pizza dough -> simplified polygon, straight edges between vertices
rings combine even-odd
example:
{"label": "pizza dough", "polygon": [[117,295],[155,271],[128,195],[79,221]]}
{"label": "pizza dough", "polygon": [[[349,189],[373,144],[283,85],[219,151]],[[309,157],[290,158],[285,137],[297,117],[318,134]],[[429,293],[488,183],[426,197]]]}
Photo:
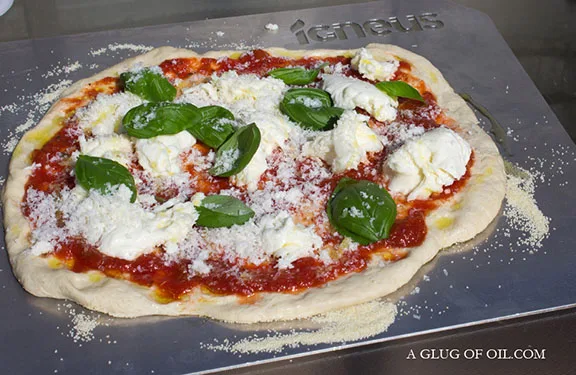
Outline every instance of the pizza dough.
{"label": "pizza dough", "polygon": [[[296,294],[262,293],[248,303],[238,296],[218,296],[195,291],[181,300],[168,303],[158,303],[150,294],[149,289],[130,282],[106,277],[96,272],[74,273],[63,267],[55,267],[45,258],[32,255],[30,251],[30,225],[20,209],[25,185],[30,172],[31,154],[38,149],[59,130],[57,120],[67,106],[62,100],[57,101],[35,128],[26,133],[16,148],[10,164],[10,173],[4,193],[4,218],[7,247],[14,273],[26,290],[37,296],[70,299],[92,309],[120,317],[133,317],[145,315],[199,315],[227,321],[247,323],[302,318],[385,296],[408,282],[421,266],[430,261],[441,249],[470,239],[486,228],[498,213],[505,193],[505,176],[503,162],[493,141],[478,125],[477,119],[465,103],[452,89],[437,69],[425,58],[393,45],[370,44],[366,47],[376,59],[384,60],[389,53],[412,63],[412,75],[423,80],[434,94],[439,105],[449,117],[455,120],[461,130],[460,134],[474,149],[474,160],[470,178],[465,187],[451,198],[448,203],[431,212],[426,218],[429,233],[421,246],[410,249],[407,257],[396,262],[382,265],[375,262],[362,272],[350,274],[317,288],[313,288]],[[162,47],[140,56],[127,60],[92,77],[78,82],[63,93],[62,98],[73,98],[83,87],[104,77],[115,76],[138,63],[149,67],[170,58],[189,57],[224,57],[234,55],[236,51],[215,51],[200,55],[188,50]],[[266,50],[273,55],[290,57],[351,55],[354,51],[335,50],[291,51],[278,48]]]}

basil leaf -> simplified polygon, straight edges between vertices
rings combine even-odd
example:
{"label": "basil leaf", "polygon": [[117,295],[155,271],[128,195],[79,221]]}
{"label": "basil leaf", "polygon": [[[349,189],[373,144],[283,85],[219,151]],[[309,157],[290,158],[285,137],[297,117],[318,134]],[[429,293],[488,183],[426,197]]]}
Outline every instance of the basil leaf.
{"label": "basil leaf", "polygon": [[313,108],[328,107],[332,107],[333,103],[331,98],[329,94],[325,91],[320,89],[312,88],[294,88],[290,89],[286,92],[282,101],[285,105],[298,103],[303,104],[309,107]]}
{"label": "basil leaf", "polygon": [[279,68],[268,72],[268,75],[281,80],[285,83],[289,85],[303,85],[311,83],[315,80],[319,73],[319,69],[312,69],[308,70],[303,68]]}
{"label": "basil leaf", "polygon": [[177,91],[175,87],[161,74],[152,71],[151,69],[146,68],[136,72],[126,72],[121,74],[120,78],[126,91],[133,93],[144,99],[152,102],[171,101],[175,98]]}
{"label": "basil leaf", "polygon": [[199,215],[196,224],[203,227],[215,228],[222,227],[230,227],[234,225],[242,225],[254,216],[255,212],[238,199],[230,196],[218,195],[212,195],[203,199],[200,206],[195,207]]}
{"label": "basil leaf", "polygon": [[424,102],[424,99],[416,89],[407,83],[402,81],[387,81],[383,82],[380,82],[374,85],[379,89],[391,97],[395,98],[400,97],[417,100],[423,102]]}
{"label": "basil leaf", "polygon": [[131,202],[135,202],[137,195],[137,191],[134,179],[128,169],[119,163],[109,159],[84,155],[80,155],[75,166],[75,175],[80,185],[87,190],[94,189],[98,190],[102,193],[106,194],[110,192],[110,187],[123,184],[132,191]]}
{"label": "basil leaf", "polygon": [[358,181],[348,178],[343,178],[337,185],[327,206],[327,212],[330,222],[339,233],[363,245],[372,243],[388,237],[396,216],[396,204],[387,191],[375,183],[365,180]]}
{"label": "basil leaf", "polygon": [[329,94],[323,90],[310,88],[298,88],[287,91],[280,105],[280,110],[300,126],[306,129],[317,130],[328,130],[332,129],[344,110],[343,109],[332,106],[332,101]]}
{"label": "basil leaf", "polygon": [[217,151],[214,166],[208,171],[211,175],[223,177],[229,177],[238,173],[244,169],[258,149],[261,138],[260,130],[253,122],[252,124],[239,128],[227,141],[223,143]]}
{"label": "basil leaf", "polygon": [[281,103],[280,107],[281,111],[289,117],[293,121],[298,123],[302,128],[314,130],[331,130],[344,111],[343,109],[335,107],[330,107],[310,108],[304,105],[305,104],[296,103],[288,105]]}
{"label": "basil leaf", "polygon": [[193,136],[208,146],[214,148],[218,148],[234,133],[235,129],[231,123],[235,120],[234,115],[228,110],[219,106],[207,106],[199,108],[201,118],[200,121],[187,129]]}
{"label": "basil leaf", "polygon": [[167,135],[176,134],[200,122],[201,116],[200,112],[197,107],[191,104],[175,103],[146,103],[131,109],[126,114],[121,122],[129,135],[138,138],[149,138],[161,135]]}

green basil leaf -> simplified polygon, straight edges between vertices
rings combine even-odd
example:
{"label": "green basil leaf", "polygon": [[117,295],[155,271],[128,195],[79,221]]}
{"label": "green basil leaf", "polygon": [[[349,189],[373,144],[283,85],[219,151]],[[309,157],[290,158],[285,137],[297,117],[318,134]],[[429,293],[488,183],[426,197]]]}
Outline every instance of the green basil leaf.
{"label": "green basil leaf", "polygon": [[289,117],[293,121],[298,123],[302,128],[314,130],[331,130],[344,111],[343,109],[335,107],[328,107],[312,108],[308,107],[303,104],[297,103],[286,105],[281,103],[280,107],[281,111]]}
{"label": "green basil leaf", "polygon": [[109,190],[110,186],[125,185],[132,191],[131,202],[135,202],[137,195],[137,191],[134,179],[128,169],[119,163],[109,159],[84,155],[80,155],[75,166],[75,175],[80,185],[87,190],[95,189],[105,194],[110,192]]}
{"label": "green basil leaf", "polygon": [[201,117],[200,121],[187,129],[193,136],[208,146],[214,148],[218,148],[234,133],[235,129],[232,124],[235,118],[233,114],[228,110],[219,106],[207,106],[199,108]]}
{"label": "green basil leaf", "polygon": [[203,227],[215,228],[222,227],[230,227],[234,225],[242,225],[254,216],[255,212],[238,199],[230,196],[218,195],[212,195],[203,199],[201,203],[196,209],[199,215],[196,224]]}
{"label": "green basil leaf", "polygon": [[161,74],[154,72],[148,68],[146,68],[136,72],[126,72],[121,74],[120,78],[126,91],[133,93],[146,100],[153,102],[171,101],[175,98],[177,91],[175,87]]}
{"label": "green basil leaf", "polygon": [[289,90],[285,93],[282,103],[286,105],[298,103],[303,104],[309,107],[313,108],[328,107],[332,107],[333,103],[330,94],[323,90],[314,88],[294,88]]}
{"label": "green basil leaf", "polygon": [[396,204],[388,192],[375,183],[365,180],[358,181],[348,178],[343,178],[337,185],[327,206],[327,212],[330,222],[339,233],[363,245],[372,243],[388,237],[396,216]]}
{"label": "green basil leaf", "polygon": [[124,117],[122,123],[128,134],[136,138],[149,138],[161,135],[167,135],[176,134],[200,122],[201,116],[200,112],[197,107],[191,104],[175,103],[146,103],[129,110]]}
{"label": "green basil leaf", "polygon": [[252,124],[239,128],[227,141],[223,143],[217,151],[214,166],[208,171],[211,175],[223,177],[229,177],[238,173],[243,170],[250,161],[256,152],[259,146],[261,138],[261,132],[253,122]]}
{"label": "green basil leaf", "polygon": [[424,99],[416,89],[407,83],[402,81],[383,81],[374,85],[379,89],[391,97],[395,98],[400,97],[417,100],[423,102],[424,102]]}
{"label": "green basil leaf", "polygon": [[330,95],[325,91],[319,89],[309,88],[295,88],[287,91],[280,105],[280,110],[300,126],[306,129],[319,130],[328,130],[332,129],[344,110],[340,108],[333,107]]}
{"label": "green basil leaf", "polygon": [[302,68],[279,68],[268,72],[268,75],[281,80],[285,83],[289,85],[305,85],[310,83],[315,80],[319,73],[319,69],[310,69],[310,70]]}

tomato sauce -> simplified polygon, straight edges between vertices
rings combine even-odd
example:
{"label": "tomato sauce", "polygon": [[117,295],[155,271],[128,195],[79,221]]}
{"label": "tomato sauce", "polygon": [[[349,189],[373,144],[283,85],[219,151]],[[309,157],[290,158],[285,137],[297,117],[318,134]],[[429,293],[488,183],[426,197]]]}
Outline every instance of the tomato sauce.
{"label": "tomato sauce", "polygon": [[65,186],[74,187],[74,177],[70,176],[71,164],[65,161],[79,146],[77,139],[70,130],[76,124],[70,123],[65,127],[59,131],[45,144],[41,150],[35,150],[32,155],[33,164],[41,166],[36,168],[28,179],[26,188],[33,187],[37,190],[49,193],[56,191]]}
{"label": "tomato sauce", "polygon": [[[184,260],[168,263],[163,259],[161,247],[132,261],[107,256],[81,238],[70,238],[58,245],[53,255],[62,261],[74,272],[100,271],[110,277],[126,279],[143,286],[155,288],[157,295],[164,301],[178,300],[198,286],[214,294],[249,296],[259,292],[296,292],[324,284],[347,274],[364,270],[375,256],[388,261],[396,261],[407,256],[410,252],[405,249],[422,245],[427,233],[425,214],[463,188],[470,177],[471,159],[465,175],[442,192],[425,201],[409,202],[410,209],[394,223],[388,238],[353,250],[340,251],[333,263],[327,264],[310,257],[298,259],[288,269],[278,269],[275,262],[267,262],[257,265],[227,260],[214,256],[205,262],[212,268],[208,274],[189,277],[190,260]],[[32,155],[33,162],[42,166],[33,170],[26,187],[50,193],[66,187],[73,187],[75,183],[70,174],[72,167],[69,156],[80,147],[75,134],[78,124],[72,115],[76,109],[88,103],[100,93],[113,93],[121,90],[117,78],[106,78],[84,89],[83,95],[76,99],[69,99],[69,119],[65,120],[63,128],[39,150]],[[350,58],[343,57],[290,59],[283,57],[274,57],[260,49],[236,58],[184,58],[167,60],[160,64],[165,74],[173,79],[184,79],[195,74],[208,75],[234,70],[241,74],[252,73],[263,76],[272,69],[289,66],[315,67],[319,61],[348,66]],[[426,102],[400,99],[397,121],[410,123],[427,129],[440,126],[439,119],[443,119],[433,94],[427,91],[423,82],[410,75],[410,65],[402,61],[394,79],[401,79],[417,86]],[[383,152],[371,154],[369,162],[361,165],[357,169],[333,176],[321,183],[321,187],[332,190],[343,176],[377,182],[381,175],[381,165],[387,155]],[[195,178],[195,190],[211,195],[232,187],[228,178],[214,177],[194,170],[190,164],[187,169]],[[338,245],[343,239],[337,232],[322,235],[325,245]],[[262,178],[261,185],[268,181],[276,181],[275,170],[270,168]],[[200,143],[194,147],[204,155],[210,150]],[[169,199],[173,193],[167,190],[158,194],[161,199]],[[375,127],[387,125],[371,119],[371,126]],[[305,169],[310,160],[304,159],[298,167]],[[349,69],[344,74],[359,76],[354,70]],[[24,203],[23,213],[29,216],[29,210]]]}
{"label": "tomato sauce", "polygon": [[[140,256],[135,260],[129,261],[104,255],[81,239],[72,239],[60,245],[53,255],[66,263],[73,272],[83,272],[98,270],[110,277],[125,278],[140,285],[157,288],[156,292],[164,300],[177,300],[195,288],[200,286],[212,293],[225,295],[234,294],[248,296],[258,292],[296,292],[312,287],[319,286],[351,272],[359,272],[366,268],[374,251],[380,247],[402,242],[394,238],[417,233],[425,233],[426,229],[423,220],[410,218],[394,225],[389,244],[378,243],[360,247],[356,250],[344,252],[337,262],[327,265],[311,257],[301,258],[292,263],[292,268],[279,270],[274,263],[265,263],[257,266],[248,264],[231,262],[218,258],[207,259],[206,263],[212,268],[208,275],[189,278],[187,269],[190,264],[186,259],[167,265],[158,252]],[[386,260],[396,261],[406,256],[406,252],[399,250],[388,250]]]}
{"label": "tomato sauce", "polygon": [[210,75],[213,73],[220,73],[233,70],[241,74],[246,74],[250,73],[265,76],[269,71],[277,68],[290,67],[314,68],[319,61],[335,64],[340,63],[345,64],[349,64],[351,58],[341,57],[309,57],[298,59],[291,59],[284,57],[275,57],[262,50],[258,49],[251,52],[243,54],[238,58],[222,58],[218,59],[210,58],[180,58],[167,60],[160,64],[160,67],[167,76],[174,78],[184,79],[194,74]]}

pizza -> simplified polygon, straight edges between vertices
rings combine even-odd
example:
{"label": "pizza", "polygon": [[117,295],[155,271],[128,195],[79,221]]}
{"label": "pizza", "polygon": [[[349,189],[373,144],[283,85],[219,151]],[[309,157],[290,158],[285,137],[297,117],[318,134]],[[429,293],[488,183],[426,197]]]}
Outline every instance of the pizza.
{"label": "pizza", "polygon": [[248,51],[214,51],[201,55],[189,50],[164,47],[125,61],[70,87],[32,130],[25,134],[13,153],[3,200],[7,248],[14,273],[25,289],[36,296],[70,299],[88,308],[121,317],[152,315],[196,315],[243,323],[301,318],[385,296],[402,286],[443,248],[471,239],[486,228],[499,211],[505,193],[505,177],[502,159],[492,139],[480,128],[474,114],[427,59],[393,45],[372,44],[357,50],[324,50],[296,51],[277,48]]}

